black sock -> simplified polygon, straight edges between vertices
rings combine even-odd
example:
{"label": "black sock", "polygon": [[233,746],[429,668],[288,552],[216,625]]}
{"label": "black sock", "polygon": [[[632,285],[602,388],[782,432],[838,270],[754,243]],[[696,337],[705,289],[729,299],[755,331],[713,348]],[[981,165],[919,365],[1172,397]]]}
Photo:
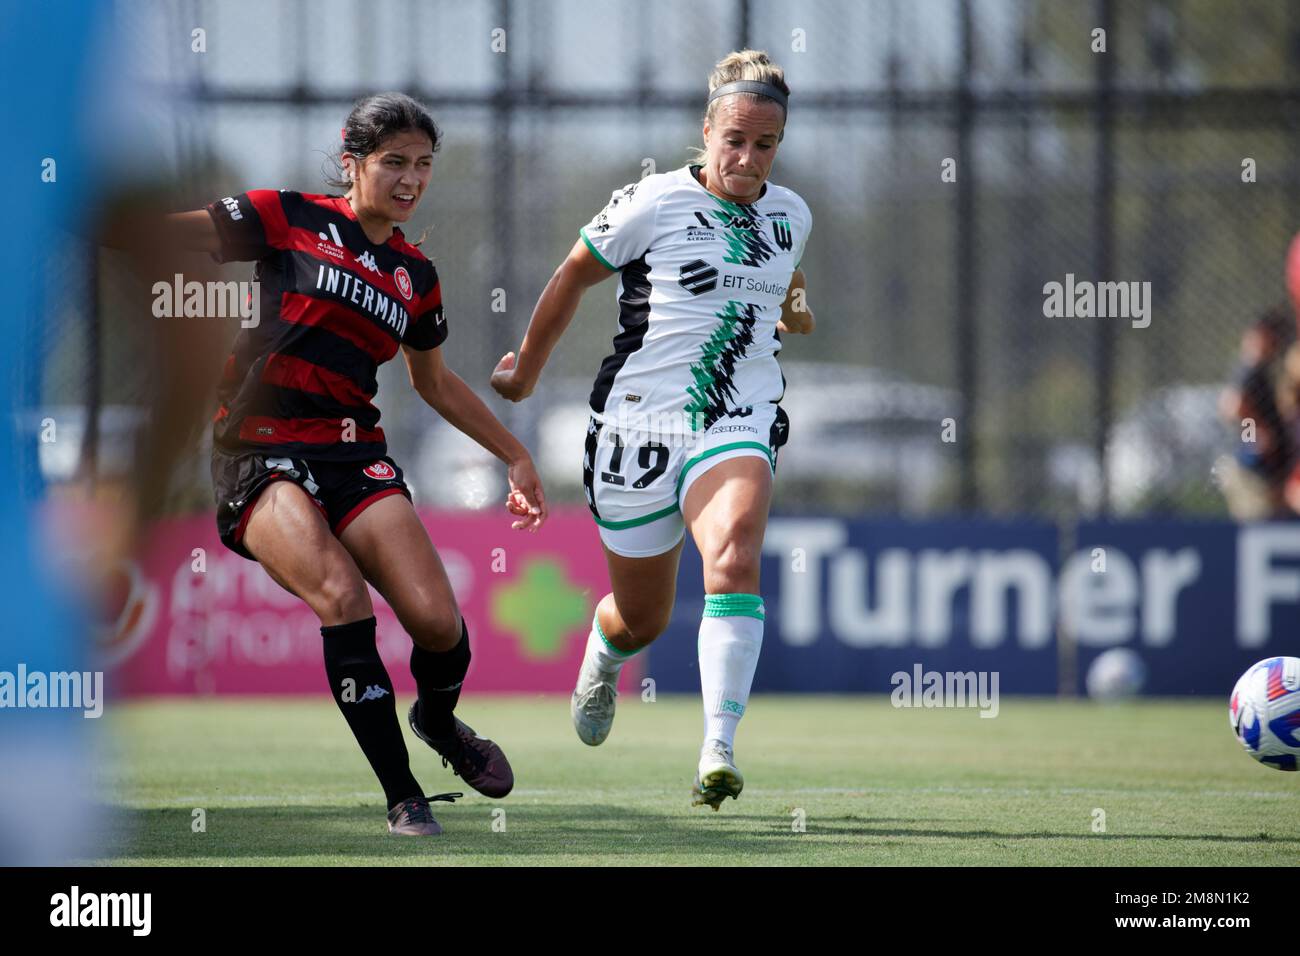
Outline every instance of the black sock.
{"label": "black sock", "polygon": [[471,657],[466,623],[462,617],[462,634],[458,644],[450,650],[443,652],[428,651],[418,646],[413,646],[411,658],[411,671],[417,683],[419,704],[418,715],[420,724],[425,733],[436,739],[451,738],[455,733],[454,710],[459,698],[462,683],[467,672]]}
{"label": "black sock", "polygon": [[389,809],[404,800],[423,793],[409,768],[409,758],[397,716],[393,686],[376,648],[376,618],[370,618],[346,624],[322,627],[326,670],[331,692],[383,788]]}

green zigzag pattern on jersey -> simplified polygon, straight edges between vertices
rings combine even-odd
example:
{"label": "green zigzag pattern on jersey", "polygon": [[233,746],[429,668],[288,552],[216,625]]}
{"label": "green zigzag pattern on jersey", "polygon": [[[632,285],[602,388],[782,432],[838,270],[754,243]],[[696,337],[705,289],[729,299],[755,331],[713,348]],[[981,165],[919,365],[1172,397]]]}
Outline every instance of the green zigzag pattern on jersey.
{"label": "green zigzag pattern on jersey", "polygon": [[[752,207],[739,204],[714,196],[710,196],[719,208],[712,211],[712,216],[723,226],[723,233],[728,249],[723,261],[733,264],[740,264],[753,267],[761,265],[774,256],[774,251],[763,234],[760,215]],[[754,224],[753,229],[745,229],[733,223],[738,220],[748,220]]]}
{"label": "green zigzag pattern on jersey", "polygon": [[753,330],[756,320],[753,307],[730,299],[724,310],[716,314],[720,322],[702,347],[699,359],[689,367],[694,384],[686,389],[692,400],[684,407],[692,428],[697,431],[706,430],[726,411],[726,403],[735,392],[733,377],[737,361],[744,357],[750,344],[754,341]]}

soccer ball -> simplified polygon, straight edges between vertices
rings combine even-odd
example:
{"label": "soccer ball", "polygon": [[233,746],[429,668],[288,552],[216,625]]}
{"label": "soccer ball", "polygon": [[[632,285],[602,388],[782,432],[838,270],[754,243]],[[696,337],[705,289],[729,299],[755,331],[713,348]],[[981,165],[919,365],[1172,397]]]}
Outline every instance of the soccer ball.
{"label": "soccer ball", "polygon": [[1281,770],[1294,771],[1298,769],[1297,759],[1300,753],[1300,657],[1274,657],[1255,663],[1236,683],[1230,699],[1229,718],[1232,729],[1249,754],[1260,762]]}
{"label": "soccer ball", "polygon": [[1134,696],[1140,692],[1146,680],[1146,668],[1140,657],[1129,648],[1112,648],[1099,655],[1089,667],[1086,678],[1086,689],[1091,698],[1103,700],[1118,700]]}

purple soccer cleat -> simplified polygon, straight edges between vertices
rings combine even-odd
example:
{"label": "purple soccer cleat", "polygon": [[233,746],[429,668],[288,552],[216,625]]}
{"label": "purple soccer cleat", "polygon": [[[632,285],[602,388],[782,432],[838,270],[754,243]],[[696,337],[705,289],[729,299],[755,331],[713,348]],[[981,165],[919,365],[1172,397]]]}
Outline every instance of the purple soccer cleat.
{"label": "purple soccer cleat", "polygon": [[475,731],[458,718],[455,718],[456,736],[448,739],[436,739],[426,734],[420,726],[417,701],[409,708],[408,717],[411,728],[416,735],[442,757],[443,765],[448,766],[470,786],[482,795],[493,798],[503,798],[513,789],[514,779],[510,764],[500,747],[491,740],[478,736]]}

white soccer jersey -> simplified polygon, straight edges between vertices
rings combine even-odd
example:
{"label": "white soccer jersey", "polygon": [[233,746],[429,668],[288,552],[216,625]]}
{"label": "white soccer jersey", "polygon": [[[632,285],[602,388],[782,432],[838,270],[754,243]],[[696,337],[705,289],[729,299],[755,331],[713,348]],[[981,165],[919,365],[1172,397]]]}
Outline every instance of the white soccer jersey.
{"label": "white soccer jersey", "polygon": [[614,338],[614,352],[603,361],[589,401],[596,419],[615,428],[621,422],[654,422],[648,427],[665,434],[703,431],[727,413],[742,415],[755,405],[780,401],[785,385],[775,354],[782,348],[775,329],[793,272],[800,262],[813,220],[807,204],[795,192],[768,182],[756,203],[742,205],[717,198],[699,183],[689,166],[668,173],[652,175],[614,192],[608,205],[580,233],[590,251],[608,268],[621,270],[619,331]]}

